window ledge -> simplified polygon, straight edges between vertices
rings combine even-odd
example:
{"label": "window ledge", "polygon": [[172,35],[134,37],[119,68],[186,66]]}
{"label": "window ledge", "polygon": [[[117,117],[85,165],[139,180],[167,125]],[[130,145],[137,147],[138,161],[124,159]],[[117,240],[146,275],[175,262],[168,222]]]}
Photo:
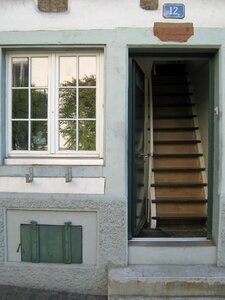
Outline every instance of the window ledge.
{"label": "window ledge", "polygon": [[20,158],[16,157],[18,158],[8,158],[4,160],[5,165],[94,165],[103,165],[105,161],[101,158],[26,158]]}

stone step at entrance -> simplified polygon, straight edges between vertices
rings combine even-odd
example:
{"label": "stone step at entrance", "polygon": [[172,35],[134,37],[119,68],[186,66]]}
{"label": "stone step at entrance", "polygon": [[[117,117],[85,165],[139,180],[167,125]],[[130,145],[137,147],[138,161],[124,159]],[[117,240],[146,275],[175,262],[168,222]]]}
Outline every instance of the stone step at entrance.
{"label": "stone step at entrance", "polygon": [[215,299],[224,299],[225,293],[225,268],[220,268],[215,266],[203,265],[152,265],[135,265],[119,268],[112,268],[108,274],[108,299],[112,300],[133,299],[137,300],[144,299]]}

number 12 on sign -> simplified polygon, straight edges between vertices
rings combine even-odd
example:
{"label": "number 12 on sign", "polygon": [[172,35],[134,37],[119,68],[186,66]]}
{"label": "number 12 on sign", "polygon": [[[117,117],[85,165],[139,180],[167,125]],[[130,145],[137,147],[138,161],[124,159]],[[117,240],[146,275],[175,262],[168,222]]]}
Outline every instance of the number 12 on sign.
{"label": "number 12 on sign", "polygon": [[171,3],[167,3],[163,5],[163,16],[164,18],[177,19],[181,19],[185,17],[185,8],[184,4],[177,4]]}

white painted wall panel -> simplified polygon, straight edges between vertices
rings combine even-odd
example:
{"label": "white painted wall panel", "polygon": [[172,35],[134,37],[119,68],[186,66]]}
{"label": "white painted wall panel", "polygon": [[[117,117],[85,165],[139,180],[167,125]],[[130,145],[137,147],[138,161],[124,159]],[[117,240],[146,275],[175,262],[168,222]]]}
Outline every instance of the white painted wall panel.
{"label": "white painted wall panel", "polygon": [[31,183],[26,183],[25,177],[0,177],[0,192],[9,192],[32,193],[58,193],[81,194],[104,194],[105,188],[105,178],[73,178],[71,182],[66,183],[64,178],[41,178],[35,177]]}
{"label": "white painted wall panel", "polygon": [[83,265],[96,265],[97,261],[97,213],[90,211],[85,212],[75,211],[68,211],[60,210],[62,211],[34,210],[7,210],[6,214],[7,218],[7,261],[12,262],[21,262],[21,254],[16,251],[20,242],[20,224],[29,224],[32,220],[36,221],[40,224],[57,225],[62,225],[66,222],[71,221],[73,225],[81,225],[83,228]]}

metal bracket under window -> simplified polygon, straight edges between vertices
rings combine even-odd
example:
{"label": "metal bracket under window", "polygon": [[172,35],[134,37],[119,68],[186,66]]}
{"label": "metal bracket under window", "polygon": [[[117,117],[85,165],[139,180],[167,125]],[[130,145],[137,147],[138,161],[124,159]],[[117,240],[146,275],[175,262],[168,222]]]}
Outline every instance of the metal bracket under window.
{"label": "metal bracket under window", "polygon": [[29,168],[29,172],[30,173],[26,174],[26,183],[31,183],[33,180],[33,168],[31,167]]}
{"label": "metal bracket under window", "polygon": [[72,182],[72,167],[70,167],[67,169],[67,173],[65,175],[65,182],[67,183]]}

